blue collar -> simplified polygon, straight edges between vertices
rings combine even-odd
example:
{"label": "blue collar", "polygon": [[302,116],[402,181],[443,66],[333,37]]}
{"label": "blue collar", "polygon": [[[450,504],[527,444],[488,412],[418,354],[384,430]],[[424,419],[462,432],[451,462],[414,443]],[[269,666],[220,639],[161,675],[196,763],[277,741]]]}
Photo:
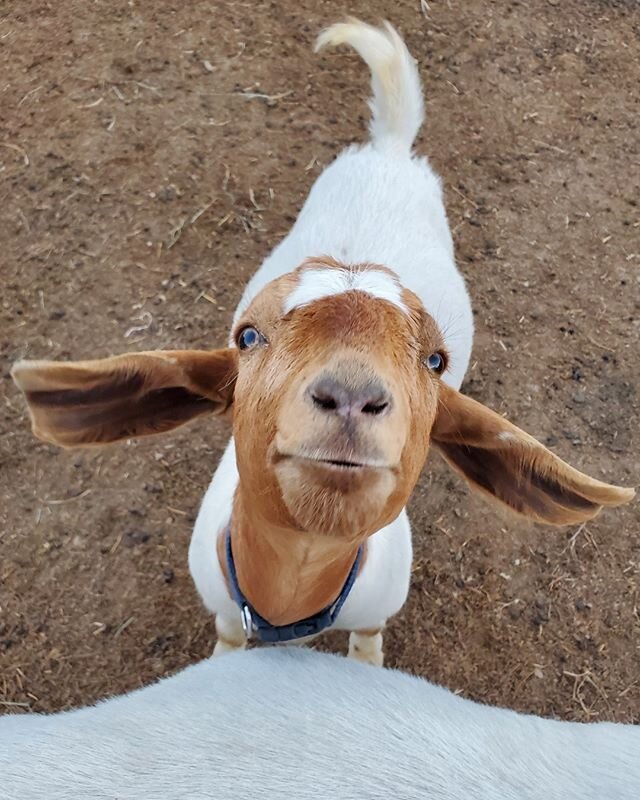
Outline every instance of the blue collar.
{"label": "blue collar", "polygon": [[255,633],[262,642],[273,643],[280,643],[318,634],[333,624],[352,589],[356,579],[363,552],[363,546],[359,547],[355,560],[344,585],[337,599],[331,604],[317,614],[294,623],[278,626],[273,625],[257,613],[241,592],[238,581],[231,545],[231,532],[229,526],[225,535],[225,547],[228,575],[233,598],[241,610],[243,628],[248,639]]}

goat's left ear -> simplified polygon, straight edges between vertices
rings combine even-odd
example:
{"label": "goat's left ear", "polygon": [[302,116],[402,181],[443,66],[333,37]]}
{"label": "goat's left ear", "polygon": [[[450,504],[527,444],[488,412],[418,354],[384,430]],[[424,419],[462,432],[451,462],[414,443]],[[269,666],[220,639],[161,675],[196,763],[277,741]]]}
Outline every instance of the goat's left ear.
{"label": "goat's left ear", "polygon": [[194,417],[209,413],[224,413],[232,404],[237,371],[237,352],[232,348],[210,351],[156,351],[123,355],[97,360],[62,363],[49,361],[22,361],[15,364],[11,373],[15,382],[25,395],[29,408],[34,434],[45,441],[64,447],[101,444],[168,431],[185,423]]}
{"label": "goat's left ear", "polygon": [[635,490],[610,485],[588,477],[561,460],[535,439],[481,404],[441,383],[437,416],[432,431],[432,440],[449,464],[466,478],[472,486],[500,501],[511,509],[537,521],[558,525],[581,522],[596,516],[603,506],[615,506],[630,502]]}

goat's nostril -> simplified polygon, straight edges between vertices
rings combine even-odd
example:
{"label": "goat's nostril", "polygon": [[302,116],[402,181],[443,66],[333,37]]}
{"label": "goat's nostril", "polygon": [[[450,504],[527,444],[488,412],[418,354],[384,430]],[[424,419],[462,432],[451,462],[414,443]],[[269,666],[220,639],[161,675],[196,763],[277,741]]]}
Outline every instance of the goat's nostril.
{"label": "goat's nostril", "polygon": [[362,408],[362,413],[366,414],[375,415],[379,415],[388,408],[389,404],[388,400],[382,400],[377,402],[369,402],[365,404]]}
{"label": "goat's nostril", "polygon": [[334,397],[329,395],[316,392],[312,392],[311,395],[314,405],[323,410],[337,410],[337,403]]}

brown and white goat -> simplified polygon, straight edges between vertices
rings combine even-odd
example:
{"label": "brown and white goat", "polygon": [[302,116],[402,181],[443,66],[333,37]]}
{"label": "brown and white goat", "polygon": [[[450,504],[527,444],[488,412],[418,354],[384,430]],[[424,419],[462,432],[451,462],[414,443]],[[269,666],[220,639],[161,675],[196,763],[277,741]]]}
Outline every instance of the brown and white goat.
{"label": "brown and white goat", "polygon": [[333,606],[361,553],[355,584],[331,627],[351,631],[350,655],[376,663],[382,663],[382,628],[407,598],[411,560],[411,534],[405,507],[432,444],[475,488],[534,520],[559,525],[590,519],[604,507],[628,502],[635,492],[593,480],[564,463],[533,438],[458,391],[470,357],[473,327],[469,298],[455,262],[439,181],[425,160],[412,155],[412,144],[424,115],[418,71],[402,40],[389,25],[380,30],[353,20],[328,29],[319,44],[350,43],[370,66],[373,86],[371,141],[363,147],[348,149],[318,178],[291,232],[263,264],[249,284],[236,311],[230,345],[223,350],[150,352],[75,363],[21,362],[12,373],[27,397],[36,436],[63,446],[97,444],[169,430],[197,416],[233,411],[233,437],[203,501],[190,548],[190,571],[207,608],[217,616],[218,652],[244,646],[249,621],[232,595],[233,573],[247,609],[274,626],[289,626]]}

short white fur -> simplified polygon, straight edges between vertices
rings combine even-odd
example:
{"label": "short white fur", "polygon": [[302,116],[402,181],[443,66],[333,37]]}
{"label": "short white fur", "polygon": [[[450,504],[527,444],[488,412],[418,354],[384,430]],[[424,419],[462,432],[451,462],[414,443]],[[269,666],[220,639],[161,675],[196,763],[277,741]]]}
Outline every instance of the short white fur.
{"label": "short white fur", "polygon": [[330,268],[309,268],[302,271],[298,284],[286,300],[283,309],[285,315],[297,308],[307,306],[318,300],[352,291],[364,292],[370,296],[391,303],[405,313],[410,313],[402,298],[402,289],[398,282],[390,275],[382,271],[369,268],[363,270]]}
{"label": "short white fur", "polygon": [[640,725],[560,722],[481,705],[411,676],[296,647],[253,650],[202,662],[156,684],[91,707],[50,716],[16,715],[0,717],[0,792],[3,797],[24,800],[78,800],[86,798],[259,800],[330,798],[334,800],[392,798],[407,800],[452,800],[459,797],[498,800],[636,800],[640,795]]}

